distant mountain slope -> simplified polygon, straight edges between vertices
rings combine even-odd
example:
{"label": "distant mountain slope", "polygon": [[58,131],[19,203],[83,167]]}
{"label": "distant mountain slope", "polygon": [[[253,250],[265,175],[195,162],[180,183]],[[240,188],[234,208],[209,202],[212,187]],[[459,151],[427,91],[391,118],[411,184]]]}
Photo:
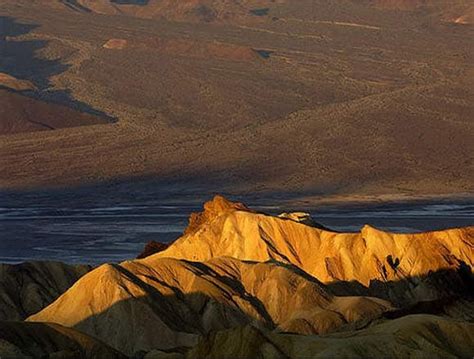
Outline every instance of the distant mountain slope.
{"label": "distant mountain slope", "polygon": [[[81,12],[92,12],[111,15],[125,15],[143,18],[156,18],[163,17],[171,20],[209,22],[243,21],[255,20],[268,17],[273,8],[286,9],[295,5],[286,0],[271,1],[261,0],[186,0],[177,2],[173,0],[147,0],[143,1],[123,0],[61,0],[62,5],[70,9]],[[342,13],[346,10],[361,12],[366,8],[371,6],[381,10],[405,11],[409,12],[418,11],[424,11],[431,16],[435,16],[447,21],[454,21],[459,18],[466,19],[466,22],[457,21],[461,23],[469,23],[472,13],[472,1],[454,0],[447,2],[443,0],[339,0],[332,3],[332,7]],[[325,2],[311,0],[314,7],[321,8],[324,12],[327,6]],[[300,1],[299,6],[304,8],[309,6],[309,1]]]}
{"label": "distant mountain slope", "polygon": [[45,102],[31,98],[19,93],[0,88],[0,135],[12,134],[26,132],[43,131],[88,125],[103,124],[110,122],[100,117],[85,113],[60,105]]}
{"label": "distant mountain slope", "polygon": [[[3,0],[1,13],[10,28],[5,34],[7,56],[2,58],[1,71],[14,73],[29,81],[37,79],[51,90],[55,88],[68,103],[79,103],[118,119],[120,126],[79,127],[70,130],[10,136],[3,140],[0,157],[0,184],[2,188],[16,190],[123,183],[140,183],[139,187],[159,189],[162,182],[185,189],[238,193],[279,193],[290,196],[371,196],[388,195],[394,198],[417,196],[464,196],[474,192],[472,177],[474,145],[473,102],[473,29],[466,15],[473,1],[458,0],[400,1],[344,0],[254,1],[149,1],[134,5],[129,1],[90,1],[80,6],[102,5],[121,12],[106,14],[73,10],[63,2],[40,0]],[[220,16],[210,22],[187,11],[199,3],[216,9]],[[32,167],[29,159],[34,155],[42,166]]]}
{"label": "distant mountain slope", "polygon": [[82,12],[93,12],[112,15],[125,15],[146,18],[151,18],[164,17],[173,20],[200,21],[207,22],[222,21],[235,19],[243,17],[252,17],[257,18],[260,14],[264,15],[268,10],[268,6],[273,6],[275,2],[260,0],[186,0],[182,1],[166,0],[151,0],[143,1],[101,0],[97,1],[85,0],[62,0],[61,2],[66,6],[71,9]]}

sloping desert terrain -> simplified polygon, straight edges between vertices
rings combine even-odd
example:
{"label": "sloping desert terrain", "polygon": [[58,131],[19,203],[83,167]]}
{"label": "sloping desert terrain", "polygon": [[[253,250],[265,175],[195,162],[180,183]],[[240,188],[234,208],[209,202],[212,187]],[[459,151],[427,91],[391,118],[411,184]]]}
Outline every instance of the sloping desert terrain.
{"label": "sloping desert terrain", "polygon": [[[101,117],[108,116],[118,122],[105,126],[83,126],[62,130],[0,136],[0,186],[6,190],[23,191],[62,186],[105,185],[112,183],[142,183],[184,185],[190,191],[212,186],[213,190],[237,193],[277,193],[335,196],[369,195],[416,196],[427,195],[464,196],[472,192],[473,155],[473,29],[469,19],[473,1],[403,1],[399,0],[273,1],[170,1],[2,1],[0,72],[32,83],[34,97]],[[72,114],[54,122],[69,123]]]}

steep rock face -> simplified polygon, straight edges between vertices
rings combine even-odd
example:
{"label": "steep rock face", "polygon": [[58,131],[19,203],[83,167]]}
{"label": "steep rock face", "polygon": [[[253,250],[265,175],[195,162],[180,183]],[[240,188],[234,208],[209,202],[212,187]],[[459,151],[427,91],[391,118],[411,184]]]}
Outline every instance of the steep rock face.
{"label": "steep rock face", "polygon": [[[384,297],[398,303],[415,302],[419,300],[436,299],[446,291],[461,289],[465,289],[459,271],[464,270],[470,279],[474,256],[474,227],[415,234],[395,234],[381,231],[366,225],[359,233],[335,233],[303,224],[293,220],[287,220],[249,211],[245,209],[227,207],[224,211],[208,216],[205,209],[201,216],[207,219],[197,222],[192,222],[190,226],[193,230],[188,230],[166,250],[149,258],[166,257],[201,261],[220,256],[230,256],[244,260],[261,261],[274,260],[294,264],[324,283],[352,290],[357,289],[371,289],[371,295]],[[429,280],[429,277],[435,276],[448,278],[461,286],[448,288],[437,280]],[[214,201],[222,201],[218,197],[205,206],[213,207]]]}
{"label": "steep rock face", "polygon": [[92,267],[85,265],[68,265],[57,262],[27,262],[18,265],[0,264],[0,320],[21,320],[39,311],[51,303],[71,286],[81,277],[89,271]]}
{"label": "steep rock face", "polygon": [[98,340],[72,329],[63,327],[56,324],[36,323],[14,322],[0,322],[0,357],[7,359],[12,358],[18,359],[25,358],[73,358],[96,359],[126,359],[124,355],[106,345]]}
{"label": "steep rock face", "polygon": [[333,295],[319,282],[294,266],[274,262],[264,263],[245,262],[226,257],[200,263],[166,258],[156,258],[146,263],[139,261],[124,262],[120,265],[104,265],[85,276],[54,303],[39,313],[30,317],[28,321],[53,322],[75,328],[96,337],[127,354],[131,354],[139,350],[165,349],[196,344],[198,336],[212,331],[249,324],[264,328],[308,334],[330,332],[342,327],[372,320],[391,309],[391,304],[380,299],[363,297],[348,297],[340,298]]}

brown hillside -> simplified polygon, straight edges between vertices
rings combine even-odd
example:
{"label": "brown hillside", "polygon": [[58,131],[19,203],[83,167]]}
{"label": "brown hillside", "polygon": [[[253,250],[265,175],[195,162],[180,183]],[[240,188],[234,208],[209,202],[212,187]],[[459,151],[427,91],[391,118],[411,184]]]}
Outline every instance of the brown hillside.
{"label": "brown hillside", "polygon": [[109,121],[96,116],[74,110],[64,106],[45,102],[28,97],[18,93],[13,92],[0,88],[0,135],[4,135],[40,131],[48,131],[57,129],[109,123]]}

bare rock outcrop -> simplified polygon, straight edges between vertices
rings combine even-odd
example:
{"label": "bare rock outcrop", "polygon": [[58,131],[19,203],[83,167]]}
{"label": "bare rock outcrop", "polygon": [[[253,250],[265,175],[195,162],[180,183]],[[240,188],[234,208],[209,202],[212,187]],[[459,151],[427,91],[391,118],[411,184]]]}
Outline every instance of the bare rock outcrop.
{"label": "bare rock outcrop", "polygon": [[143,250],[137,257],[137,259],[142,259],[154,254],[158,253],[168,248],[171,244],[172,243],[166,243],[155,241],[149,241],[145,246]]}
{"label": "bare rock outcrop", "polygon": [[103,48],[117,50],[121,50],[126,48],[128,44],[127,40],[123,39],[109,39],[103,46]]}
{"label": "bare rock outcrop", "polygon": [[204,210],[201,212],[192,213],[189,219],[189,223],[184,233],[185,234],[191,234],[195,232],[202,226],[214,220],[214,219],[223,215],[232,213],[236,211],[253,212],[248,207],[241,203],[235,203],[228,200],[222,196],[218,195],[213,198],[213,200],[209,201],[204,204]]}

